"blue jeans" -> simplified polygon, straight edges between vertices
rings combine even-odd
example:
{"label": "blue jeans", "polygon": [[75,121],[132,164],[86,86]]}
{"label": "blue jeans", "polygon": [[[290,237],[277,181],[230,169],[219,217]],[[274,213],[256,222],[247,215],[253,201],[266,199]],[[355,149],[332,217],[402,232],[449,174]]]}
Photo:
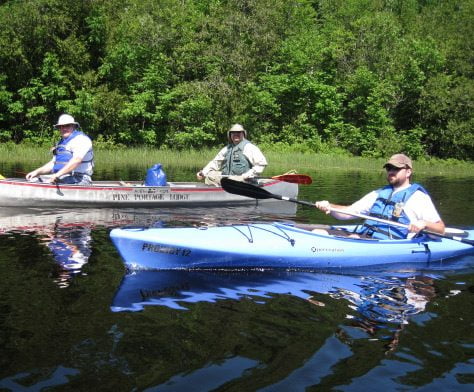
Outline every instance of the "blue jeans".
{"label": "blue jeans", "polygon": [[85,174],[75,173],[70,175],[66,175],[57,180],[59,184],[67,184],[86,185],[90,185],[92,181],[90,176]]}

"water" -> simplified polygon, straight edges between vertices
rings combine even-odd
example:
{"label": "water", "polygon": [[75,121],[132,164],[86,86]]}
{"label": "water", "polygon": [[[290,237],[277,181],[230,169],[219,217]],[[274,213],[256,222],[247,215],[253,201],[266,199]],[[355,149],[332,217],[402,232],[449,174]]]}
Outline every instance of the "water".
{"label": "water", "polygon": [[[195,226],[253,220],[334,223],[333,219],[315,210],[287,202],[257,207],[141,210],[85,209],[76,210],[0,210],[0,390],[25,391],[55,390],[174,391],[273,391],[334,390],[343,391],[376,390],[471,390],[474,382],[474,272],[474,255],[452,260],[434,268],[354,271],[349,274],[333,274],[322,271],[149,271],[126,274],[119,256],[108,238],[111,228],[126,225],[164,226]],[[417,179],[430,190],[446,223],[451,227],[474,228],[473,196],[474,178],[457,179],[426,177]],[[351,201],[383,183],[383,174],[335,173],[313,172],[314,184],[300,187],[300,199],[310,201],[325,199],[343,204]],[[141,174],[128,168],[123,179],[139,179]],[[183,173],[179,179],[191,180],[193,173]],[[3,166],[1,173],[8,176],[11,169]],[[110,175],[98,173],[105,179],[112,179]]]}

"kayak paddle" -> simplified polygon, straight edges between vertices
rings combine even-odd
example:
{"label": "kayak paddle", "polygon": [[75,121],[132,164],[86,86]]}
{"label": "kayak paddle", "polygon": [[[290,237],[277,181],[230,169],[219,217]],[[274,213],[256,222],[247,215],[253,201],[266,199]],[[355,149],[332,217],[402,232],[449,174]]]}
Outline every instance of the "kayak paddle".
{"label": "kayak paddle", "polygon": [[[274,194],[260,187],[248,183],[232,180],[228,178],[222,178],[221,185],[224,190],[230,193],[257,199],[269,199],[271,198],[279,200],[287,201],[316,208],[313,203],[292,198],[280,195]],[[408,229],[408,225],[393,221],[378,218],[367,215],[349,212],[340,209],[332,208],[330,210],[340,213],[360,218],[374,221],[386,224],[387,225],[400,227]],[[474,246],[474,240],[465,239],[458,236],[441,234],[426,230],[422,230],[424,233],[435,236],[454,240]]]}
{"label": "kayak paddle", "polygon": [[271,193],[263,188],[244,182],[233,180],[229,178],[221,178],[221,186],[226,192],[239,195],[257,199],[269,199],[271,198],[281,200],[289,201],[300,204],[315,207],[313,203],[308,202],[295,199]]}

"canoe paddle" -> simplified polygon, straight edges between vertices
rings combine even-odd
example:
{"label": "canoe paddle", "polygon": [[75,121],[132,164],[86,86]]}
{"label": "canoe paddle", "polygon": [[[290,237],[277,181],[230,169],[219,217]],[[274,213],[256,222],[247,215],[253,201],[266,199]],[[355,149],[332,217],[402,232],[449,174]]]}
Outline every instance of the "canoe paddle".
{"label": "canoe paddle", "polygon": [[[228,178],[222,178],[221,185],[224,190],[230,193],[257,199],[269,199],[271,198],[279,200],[287,201],[316,208],[313,203],[292,198],[272,193],[260,187],[248,183],[232,180]],[[332,208],[330,210],[340,213],[360,218],[383,223],[387,225],[401,227],[407,229],[408,225],[393,221],[378,218],[367,215],[349,212],[340,209]],[[422,230],[424,233],[442,238],[445,238],[457,241],[474,246],[474,240],[465,239],[459,236],[441,234],[426,230]]]}
{"label": "canoe paddle", "polygon": [[[275,175],[277,176],[267,177],[257,177],[255,178],[262,179],[272,179],[286,182],[290,183],[294,183],[304,185],[308,185],[312,183],[312,179],[309,175],[289,173],[290,174]],[[231,177],[228,175],[222,175],[221,178],[226,178]]]}
{"label": "canoe paddle", "polygon": [[286,174],[274,176],[271,177],[271,179],[292,183],[302,184],[304,185],[308,185],[312,183],[312,179],[309,175],[299,174],[295,174]]}

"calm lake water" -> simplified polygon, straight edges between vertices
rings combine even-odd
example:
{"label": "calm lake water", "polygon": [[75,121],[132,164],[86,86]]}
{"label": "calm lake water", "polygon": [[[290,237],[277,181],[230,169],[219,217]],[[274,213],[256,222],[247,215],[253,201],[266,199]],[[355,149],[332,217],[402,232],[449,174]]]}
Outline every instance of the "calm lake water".
{"label": "calm lake water", "polygon": [[[326,391],[396,390],[401,391],[472,391],[474,381],[474,255],[415,270],[407,268],[341,273],[284,271],[149,271],[127,274],[120,257],[109,239],[110,228],[126,225],[195,226],[236,222],[240,220],[334,223],[333,219],[316,210],[286,202],[275,202],[270,205],[232,208],[194,208],[142,210],[85,209],[71,210],[16,210],[0,207],[0,391]],[[425,177],[415,178],[429,189],[446,223],[453,227],[474,228],[474,178]],[[300,187],[299,199],[310,201],[325,199],[343,204],[351,202],[384,183],[384,174],[315,172],[312,185]],[[142,179],[145,175],[132,167],[112,172],[97,172],[96,179]],[[194,179],[194,172],[168,172],[168,178],[174,181]],[[0,174],[16,177],[15,170],[30,170],[0,164]]]}

